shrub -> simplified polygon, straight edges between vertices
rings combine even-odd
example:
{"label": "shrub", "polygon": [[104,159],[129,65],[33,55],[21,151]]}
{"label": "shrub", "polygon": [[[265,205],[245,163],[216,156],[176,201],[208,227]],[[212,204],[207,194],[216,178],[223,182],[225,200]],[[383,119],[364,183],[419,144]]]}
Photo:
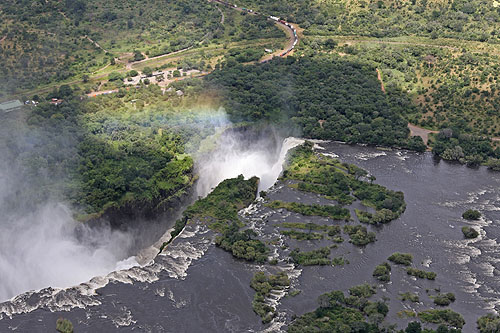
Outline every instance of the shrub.
{"label": "shrub", "polygon": [[387,259],[397,264],[399,264],[407,266],[411,265],[413,258],[414,257],[410,254],[406,253],[401,253],[398,252],[394,253]]}
{"label": "shrub", "polygon": [[463,226],[465,227],[462,227],[462,232],[465,238],[470,239],[471,239],[475,238],[479,236],[479,233],[475,228],[467,226]]}
{"label": "shrub", "polygon": [[407,270],[407,274],[415,277],[424,279],[425,278],[429,280],[435,280],[437,274],[433,272],[429,272],[422,270],[421,270],[414,268],[408,268]]}
{"label": "shrub", "polygon": [[324,247],[319,249],[307,252],[302,252],[298,249],[293,250],[290,254],[290,256],[295,263],[299,265],[309,266],[310,265],[331,265],[331,260],[329,257],[331,251],[329,247]]}
{"label": "shrub", "polygon": [[416,294],[409,292],[405,292],[407,293],[400,293],[400,299],[403,301],[419,302],[419,296]]}
{"label": "shrub", "polygon": [[434,302],[436,305],[443,306],[447,306],[449,305],[456,300],[455,295],[452,293],[442,294],[440,293],[434,297]]}
{"label": "shrub", "polygon": [[344,232],[346,232],[350,237],[350,242],[355,245],[359,246],[363,246],[376,241],[376,238],[375,233],[367,231],[366,227],[358,225],[356,226],[345,225],[347,226],[344,226]]}
{"label": "shrub", "polygon": [[372,275],[378,279],[379,281],[386,282],[390,281],[390,277],[391,267],[387,262],[384,262],[384,263],[377,266],[376,267]]}
{"label": "shrub", "polygon": [[500,332],[500,316],[499,316],[492,314],[488,314],[488,315],[480,317],[477,321],[477,326],[480,333],[487,333]]}
{"label": "shrub", "polygon": [[426,310],[418,313],[418,316],[422,321],[437,324],[446,324],[458,328],[462,328],[465,323],[465,321],[461,315],[449,309],[442,309],[444,310],[436,309],[432,309],[430,310]]}
{"label": "shrub", "polygon": [[481,216],[481,214],[479,211],[470,209],[466,211],[462,214],[462,216],[463,218],[469,220],[479,220]]}
{"label": "shrub", "polygon": [[111,81],[115,81],[122,80],[123,78],[121,74],[117,72],[111,72],[108,76],[108,80]]}
{"label": "shrub", "polygon": [[254,312],[259,315],[264,323],[267,323],[271,321],[275,314],[275,310],[273,307],[266,304],[265,299],[270,296],[273,290],[280,290],[290,286],[290,281],[286,273],[282,272],[275,275],[271,275],[267,276],[264,272],[257,272],[252,279],[250,285],[256,292],[252,305]]}
{"label": "shrub", "polygon": [[73,324],[68,320],[63,318],[59,318],[56,322],[56,329],[58,332],[65,333],[73,333]]}
{"label": "shrub", "polygon": [[360,285],[352,287],[349,290],[349,294],[353,296],[359,297],[368,298],[375,294],[376,290],[374,286],[365,283],[365,284]]}

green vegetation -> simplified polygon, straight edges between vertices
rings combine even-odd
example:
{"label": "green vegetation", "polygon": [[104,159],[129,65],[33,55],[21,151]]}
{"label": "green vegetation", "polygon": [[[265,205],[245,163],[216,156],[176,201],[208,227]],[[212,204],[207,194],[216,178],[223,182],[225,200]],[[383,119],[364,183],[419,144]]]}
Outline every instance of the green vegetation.
{"label": "green vegetation", "polygon": [[484,137],[480,137],[469,134],[463,134],[458,130],[445,129],[440,131],[433,146],[433,153],[441,157],[446,160],[453,161],[458,161],[462,163],[465,163],[470,166],[476,166],[485,162],[490,158],[500,158],[500,149],[493,150],[490,139]]}
{"label": "green vegetation", "polygon": [[68,320],[63,318],[59,318],[56,322],[56,329],[58,332],[65,333],[73,333],[73,324]]}
{"label": "green vegetation", "polygon": [[[196,218],[201,221],[206,221],[209,227],[220,233],[215,241],[216,245],[229,252],[236,258],[262,263],[266,261],[269,250],[260,240],[253,238],[257,236],[254,231],[249,229],[239,232],[240,226],[238,219],[237,212],[241,209],[249,205],[256,197],[258,185],[258,178],[254,177],[247,180],[241,175],[236,178],[227,179],[220,183],[207,197],[198,200],[184,211],[182,218],[176,221],[174,229],[171,233],[171,241],[180,233],[189,221]],[[165,243],[161,247],[160,252],[169,244]]]}
{"label": "green vegetation", "polygon": [[[252,1],[252,6],[268,12],[280,15],[304,28],[304,36],[296,52],[299,57],[321,56],[368,64],[377,68],[388,94],[398,91],[405,91],[420,110],[407,116],[410,122],[430,129],[457,128],[464,133],[473,133],[479,136],[500,136],[500,122],[497,116],[500,106],[498,99],[499,90],[498,67],[500,63],[497,32],[500,27],[497,2],[486,2],[481,0],[444,2],[440,1],[410,1],[402,3],[395,1],[359,0],[343,3],[317,2],[311,5],[302,0],[297,0],[290,2],[280,1],[276,2]],[[421,148],[424,144],[417,138],[414,143]],[[478,17],[487,17],[491,20],[487,23]]]}
{"label": "green vegetation", "polygon": [[488,167],[488,169],[495,171],[500,171],[500,159],[491,159],[487,161],[486,164]]}
{"label": "green vegetation", "polygon": [[419,298],[418,294],[409,292],[404,292],[406,293],[400,293],[400,299],[403,301],[410,301],[415,303],[419,302]]}
{"label": "green vegetation", "polygon": [[347,220],[351,217],[348,209],[337,206],[324,206],[316,204],[309,205],[293,202],[274,201],[266,205],[273,209],[285,208],[286,209],[293,212],[308,216],[322,216],[331,218],[337,220]]}
{"label": "green vegetation", "polygon": [[368,298],[375,294],[376,290],[374,286],[367,284],[364,284],[356,286],[350,288],[348,293],[352,296],[359,297]]}
{"label": "green vegetation", "polygon": [[18,87],[33,88],[39,85],[64,80],[83,74],[91,73],[111,63],[111,68],[121,68],[115,57],[120,57],[120,61],[128,61],[127,57],[118,54],[135,51],[141,56],[138,60],[144,57],[137,49],[151,56],[163,54],[193,46],[205,38],[209,38],[206,31],[214,31],[219,28],[220,14],[213,5],[207,2],[185,1],[171,1],[166,11],[164,1],[155,0],[146,2],[134,1],[125,3],[115,0],[104,3],[96,0],[83,1],[79,0],[57,1],[50,0],[46,2],[27,5],[21,0],[0,3],[0,30],[3,38],[0,49],[0,66],[3,70],[0,91],[13,91]]}
{"label": "green vegetation", "polygon": [[[127,210],[136,215],[152,216],[188,193],[195,178],[193,172],[193,160],[185,153],[190,141],[196,147],[203,136],[211,134],[214,128],[200,126],[196,120],[199,114],[189,106],[181,105],[179,101],[165,95],[155,86],[119,92],[114,96],[104,96],[81,100],[78,91],[64,85],[46,96],[27,116],[27,127],[18,145],[8,145],[9,153],[21,166],[21,176],[33,185],[28,194],[33,204],[48,197],[59,198],[72,204],[81,220],[98,217],[107,212],[114,213]],[[56,106],[47,102],[54,97],[64,101]],[[185,114],[180,118],[178,110],[186,110]],[[144,105],[144,99],[155,105]]]}
{"label": "green vegetation", "polygon": [[244,180],[244,177],[241,175],[236,178],[227,179],[220,183],[207,197],[197,201],[185,210],[184,215],[189,218],[197,217],[209,217],[214,220],[209,226],[214,229],[222,233],[228,227],[230,227],[232,222],[237,220],[237,212],[241,209],[249,205],[256,197],[259,179],[257,177],[253,177],[248,180]]}
{"label": "green vegetation", "polygon": [[207,87],[219,86],[222,90],[223,104],[233,121],[268,121],[280,123],[287,122],[301,129],[304,136],[313,138],[337,140],[353,143],[362,142],[390,146],[399,146],[406,147],[408,143],[408,130],[406,122],[401,115],[416,111],[414,106],[403,94],[395,92],[389,96],[382,92],[373,67],[358,63],[337,59],[299,58],[289,57],[285,59],[277,59],[264,64],[257,64],[249,66],[230,64],[206,77]]}
{"label": "green vegetation", "polygon": [[[301,0],[268,2],[263,0],[254,1],[242,0],[241,5],[248,6],[267,13],[278,13],[292,22],[298,23],[305,31],[305,35],[339,35],[375,37],[420,36],[435,38],[443,37],[470,40],[495,42],[499,40],[496,31],[499,27],[497,8],[489,2],[482,2],[478,0],[446,2],[434,1],[412,1],[401,3],[394,1],[381,2],[374,0],[364,1],[358,0],[347,3],[334,4],[326,2],[316,2],[312,5],[306,1]],[[489,23],[479,19],[478,15],[493,18]]]}
{"label": "green vegetation", "polygon": [[436,305],[443,306],[447,306],[449,305],[456,300],[455,296],[453,293],[449,293],[443,294],[440,293],[435,296],[434,297],[434,302]]}
{"label": "green vegetation", "polygon": [[462,216],[463,218],[469,220],[479,220],[481,216],[481,214],[479,211],[470,209],[466,211],[462,214]]}
{"label": "green vegetation", "polygon": [[406,206],[403,193],[392,191],[380,185],[359,179],[367,176],[368,172],[354,165],[340,162],[336,160],[317,155],[313,151],[310,142],[295,148],[288,153],[288,165],[283,174],[283,179],[288,179],[296,181],[300,181],[297,186],[299,190],[322,194],[329,198],[337,201],[342,204],[349,204],[354,201],[351,192],[365,205],[376,209],[376,213],[372,214],[356,210],[357,215],[361,222],[376,224],[389,222],[402,214]]}
{"label": "green vegetation", "polygon": [[238,232],[239,228],[238,223],[234,222],[225,229],[223,235],[217,237],[215,241],[216,245],[227,251],[231,252],[233,256],[240,259],[244,259],[248,261],[255,261],[259,263],[263,263],[267,261],[267,256],[269,249],[259,240],[252,238],[257,236],[253,230],[247,229],[242,232]]}
{"label": "green vegetation", "polygon": [[326,236],[322,233],[312,231],[319,231],[326,232],[327,236],[331,237],[334,242],[342,242],[343,240],[340,236],[341,230],[341,226],[335,226],[321,225],[313,223],[300,223],[296,222],[292,223],[288,222],[285,222],[278,225],[283,228],[297,229],[308,230],[308,232],[299,231],[295,230],[281,230],[280,233],[291,238],[299,240],[317,240],[322,239]]}
{"label": "green vegetation", "polygon": [[496,315],[490,314],[488,314],[488,315],[480,317],[477,321],[477,327],[480,333],[491,333],[498,332],[500,329],[500,317]]}
{"label": "green vegetation", "polygon": [[269,297],[274,290],[282,290],[290,286],[290,281],[286,273],[282,272],[275,275],[271,275],[267,276],[264,272],[256,272],[253,278],[250,285],[256,292],[252,305],[254,312],[262,318],[262,323],[267,323],[271,321],[275,315],[276,309],[266,304],[266,297]]}
{"label": "green vegetation", "polygon": [[359,246],[363,246],[376,241],[376,237],[375,233],[367,231],[366,227],[359,225],[353,226],[349,225],[345,225],[344,228],[344,232],[346,232],[350,237],[349,243],[350,242],[355,245]]}
{"label": "green vegetation", "polygon": [[465,323],[464,319],[460,314],[448,309],[441,310],[437,309],[429,309],[431,310],[426,310],[418,313],[418,316],[422,321],[437,324],[445,324],[454,327],[458,328],[462,328]]}
{"label": "green vegetation", "polygon": [[478,237],[479,235],[479,233],[475,228],[467,226],[463,226],[461,230],[465,238],[469,239],[473,239]]}
{"label": "green vegetation", "polygon": [[303,252],[298,249],[293,250],[290,254],[290,256],[294,262],[298,265],[310,266],[311,265],[331,265],[332,261],[329,256],[331,251],[329,247],[325,247],[307,252]]}
{"label": "green vegetation", "polygon": [[323,234],[314,232],[307,232],[309,233],[292,230],[283,230],[279,232],[281,233],[281,234],[297,240],[316,240],[323,239]]}
{"label": "green vegetation", "polygon": [[391,267],[387,262],[382,263],[384,264],[377,265],[372,275],[378,280],[384,282],[388,282],[390,281],[390,277]]}
{"label": "green vegetation", "polygon": [[403,253],[395,252],[387,259],[397,264],[406,265],[404,266],[409,266],[411,265],[413,260],[413,256],[411,254],[407,253]]}
{"label": "green vegetation", "polygon": [[288,328],[288,332],[342,332],[355,330],[365,332],[379,332],[379,325],[383,320],[389,310],[386,304],[382,301],[372,302],[366,300],[374,294],[374,290],[371,286],[365,285],[353,287],[350,292],[351,296],[345,297],[344,293],[340,291],[335,291],[321,295],[318,299],[318,303],[319,307],[314,311],[303,315],[294,320]]}
{"label": "green vegetation", "polygon": [[407,270],[407,274],[418,278],[431,280],[435,280],[435,279],[437,275],[435,272],[430,272],[413,268],[408,268]]}

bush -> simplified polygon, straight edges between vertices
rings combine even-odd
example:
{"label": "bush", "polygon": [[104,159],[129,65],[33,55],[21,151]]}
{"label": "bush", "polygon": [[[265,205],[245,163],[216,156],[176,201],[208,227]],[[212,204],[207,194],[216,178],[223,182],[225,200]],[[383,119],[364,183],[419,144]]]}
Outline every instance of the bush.
{"label": "bush", "polygon": [[349,290],[349,294],[353,296],[359,297],[368,298],[375,294],[376,290],[374,286],[365,283],[357,286],[351,287]]}
{"label": "bush", "polygon": [[481,216],[481,214],[479,211],[470,209],[466,211],[462,214],[462,216],[463,218],[469,220],[479,220]]}
{"label": "bush", "polygon": [[442,294],[440,293],[434,297],[434,302],[436,305],[443,306],[447,306],[449,305],[456,300],[455,295],[452,293]]}
{"label": "bush", "polygon": [[388,260],[393,262],[397,264],[406,265],[404,266],[409,266],[412,264],[413,256],[410,254],[406,253],[402,253],[396,252],[397,253],[393,253],[388,259]]}
{"label": "bush", "polygon": [[477,326],[480,333],[491,333],[500,332],[500,316],[492,314],[488,314],[488,315],[480,317],[477,321]]}
{"label": "bush", "polygon": [[142,72],[144,72],[142,73],[148,77],[151,77],[153,72],[152,68],[148,67],[144,67]]}
{"label": "bush", "polygon": [[390,277],[391,267],[387,262],[384,262],[384,263],[377,266],[376,267],[372,275],[378,279],[380,281],[384,282],[388,282],[390,281]]}
{"label": "bush", "polygon": [[437,324],[446,324],[461,329],[465,323],[465,321],[461,315],[449,309],[440,310],[438,309],[432,309],[424,311],[418,313],[418,316],[422,321]]}
{"label": "bush", "polygon": [[135,77],[139,74],[136,70],[132,70],[128,72],[127,75],[129,77]]}
{"label": "bush", "polygon": [[355,245],[359,246],[363,246],[376,241],[376,237],[375,233],[367,231],[366,227],[358,225],[356,226],[345,225],[347,226],[344,226],[344,232],[346,232],[350,237],[350,242]]}
{"label": "bush", "polygon": [[73,324],[68,320],[63,318],[59,318],[56,322],[56,329],[58,332],[65,333],[73,333]]}
{"label": "bush", "polygon": [[221,248],[232,253],[234,257],[247,260],[248,261],[255,261],[261,263],[266,262],[269,249],[258,239],[251,239],[257,235],[253,230],[247,229],[240,233],[238,223],[234,222],[224,231],[223,235],[217,237],[215,241],[216,245]]}
{"label": "bush", "polygon": [[309,216],[322,216],[331,218],[337,220],[348,220],[350,216],[349,210],[340,206],[324,206],[316,204],[309,205],[293,202],[274,201],[267,205],[267,206],[274,209],[284,208],[291,211],[304,215]]}
{"label": "bush", "polygon": [[271,321],[275,314],[275,309],[272,307],[266,304],[266,297],[270,297],[272,290],[281,290],[290,287],[290,281],[285,272],[281,272],[275,275],[266,276],[265,272],[257,272],[252,279],[250,285],[256,292],[252,305],[254,312],[262,318],[263,324]]}
{"label": "bush", "polygon": [[479,233],[475,228],[467,226],[463,226],[465,227],[462,227],[462,232],[465,238],[469,239],[473,239],[479,236]]}
{"label": "bush", "polygon": [[293,250],[290,254],[290,256],[295,263],[299,265],[309,266],[312,265],[331,265],[332,262],[329,256],[331,251],[329,247],[324,247],[319,249],[307,252],[302,252],[298,249]]}
{"label": "bush", "polygon": [[122,80],[123,78],[121,74],[117,72],[111,72],[108,76],[108,80],[111,81],[115,81]]}
{"label": "bush", "polygon": [[400,295],[400,299],[403,301],[419,302],[419,296],[416,294],[409,292],[405,292],[407,293],[401,293]]}
{"label": "bush", "polygon": [[423,279],[425,278],[429,280],[435,280],[437,274],[433,272],[429,272],[422,270],[421,270],[414,268],[409,268],[408,267],[407,272],[408,275]]}

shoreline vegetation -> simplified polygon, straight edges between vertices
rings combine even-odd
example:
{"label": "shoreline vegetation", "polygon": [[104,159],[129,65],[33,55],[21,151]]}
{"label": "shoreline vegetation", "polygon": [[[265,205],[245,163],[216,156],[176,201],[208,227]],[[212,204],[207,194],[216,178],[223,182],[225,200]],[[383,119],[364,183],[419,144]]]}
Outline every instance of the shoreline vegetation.
{"label": "shoreline vegetation", "polygon": [[[19,209],[19,202],[34,206],[52,198],[69,203],[77,220],[84,223],[107,218],[115,228],[125,216],[131,220],[153,218],[189,198],[197,179],[194,153],[202,149],[207,137],[216,136],[214,123],[230,121],[232,128],[269,126],[289,135],[299,133],[308,138],[423,152],[431,148],[435,157],[473,167],[484,166],[500,172],[500,80],[497,72],[500,65],[500,9],[481,0],[431,1],[350,1],[341,6],[326,2],[241,0],[248,9],[202,1],[170,0],[166,11],[164,1],[137,2],[80,0],[34,2],[29,6],[17,0],[0,3],[0,101],[19,97],[25,105],[12,112],[24,112],[27,126],[6,142],[6,155],[25,183],[5,202],[9,210]],[[404,194],[376,184],[376,178],[361,168],[316,153],[311,142],[290,150],[280,181],[295,191],[311,193],[333,202],[323,205],[265,199],[264,209],[285,210],[308,217],[322,217],[328,224],[284,222],[275,227],[279,236],[291,242],[312,245],[307,249],[283,247],[286,259],[273,257],[273,241],[265,241],[238,216],[238,212],[256,200],[259,179],[240,176],[222,181],[211,193],[188,206],[173,227],[170,240],[161,245],[160,254],[191,224],[202,224],[212,231],[215,246],[256,269],[248,287],[255,291],[252,307],[264,324],[272,321],[278,310],[268,299],[291,288],[291,278],[279,270],[282,261],[302,269],[349,265],[348,260],[334,250],[342,246],[368,250],[377,239],[376,227],[398,219],[406,209]],[[389,309],[387,299],[376,299],[377,287],[365,283],[343,291],[332,291],[319,296],[317,309],[294,318],[288,327],[289,332],[322,331],[383,331]],[[407,278],[433,284],[437,273],[413,267],[413,254],[396,252],[376,266],[370,278],[382,284],[390,282],[391,274],[404,272]],[[422,332],[421,323],[428,323],[439,332],[459,333],[465,322],[461,315],[447,308],[404,312],[415,320],[409,323],[406,332]],[[499,316],[489,315],[479,318],[476,325],[481,333],[499,328]],[[431,297],[435,306],[447,306],[455,301],[455,294],[439,292]],[[469,240],[480,236],[475,227],[463,226],[463,236]],[[480,220],[481,212],[469,209],[461,216],[466,220]],[[72,324],[62,318],[56,323],[59,331],[72,331]],[[266,61],[292,41],[293,51]],[[407,292],[400,295],[403,301],[419,302],[418,295]],[[294,24],[284,31],[277,27],[280,19]],[[273,267],[272,275],[259,269]]]}

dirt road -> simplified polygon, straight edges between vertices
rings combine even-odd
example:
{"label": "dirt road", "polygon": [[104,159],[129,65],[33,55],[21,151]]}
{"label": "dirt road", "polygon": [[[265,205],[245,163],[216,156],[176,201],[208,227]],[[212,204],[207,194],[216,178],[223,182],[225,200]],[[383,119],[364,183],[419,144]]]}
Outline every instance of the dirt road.
{"label": "dirt road", "polygon": [[383,81],[381,76],[381,72],[377,67],[376,71],[377,73],[377,77],[381,85],[381,89],[383,93],[387,93],[386,92]]}
{"label": "dirt road", "polygon": [[283,53],[290,49],[292,47],[295,40],[293,30],[284,24],[283,24],[279,22],[275,22],[275,23],[280,29],[284,30],[288,37],[288,41],[284,49],[275,51],[263,57],[260,61],[261,62],[265,62],[271,60],[274,56],[278,57]]}
{"label": "dirt road", "polygon": [[413,125],[410,123],[408,123],[408,127],[410,130],[410,135],[413,136],[420,136],[423,140],[423,141],[426,145],[428,144],[428,140],[429,134],[433,133],[436,134],[440,132],[438,131],[436,131],[430,130]]}

